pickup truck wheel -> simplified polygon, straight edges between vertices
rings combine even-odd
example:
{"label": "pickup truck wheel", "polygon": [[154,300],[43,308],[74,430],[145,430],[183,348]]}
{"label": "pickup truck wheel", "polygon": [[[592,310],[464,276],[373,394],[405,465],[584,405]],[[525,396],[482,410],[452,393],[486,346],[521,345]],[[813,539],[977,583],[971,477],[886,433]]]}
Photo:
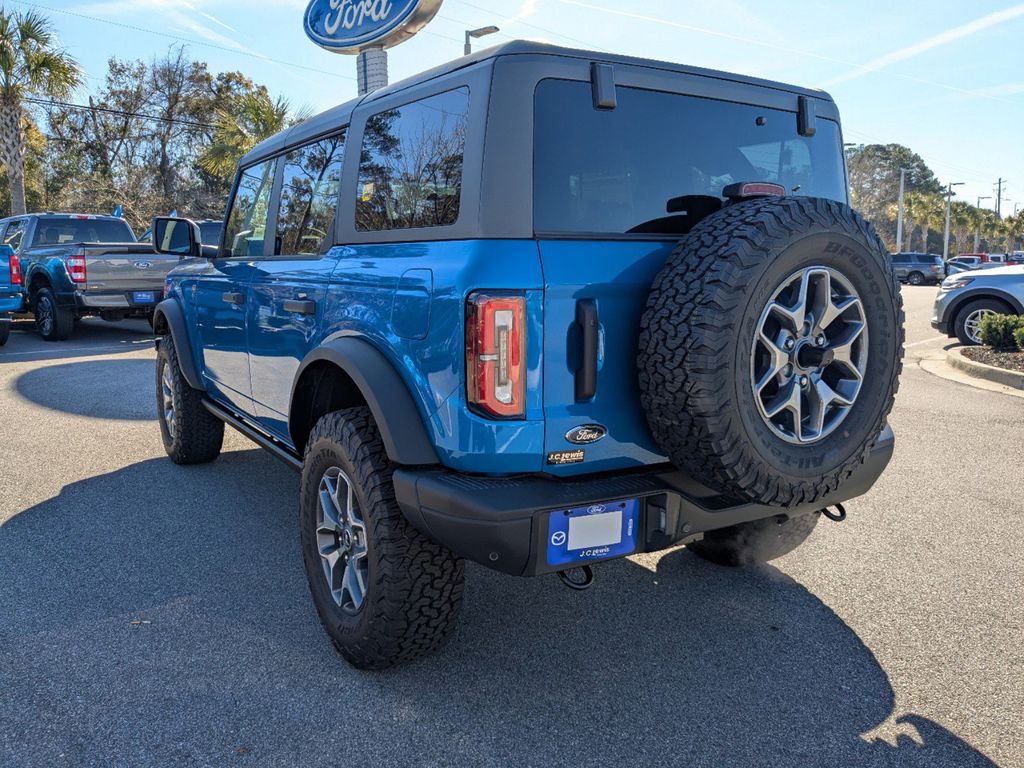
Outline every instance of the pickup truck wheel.
{"label": "pickup truck wheel", "polygon": [[787,554],[795,549],[807,539],[818,523],[821,513],[816,512],[789,518],[782,515],[746,523],[706,533],[703,540],[687,545],[689,549],[702,558],[720,565],[737,566],[767,562]]}
{"label": "pickup truck wheel", "polygon": [[404,518],[395,499],[391,476],[393,470],[369,407],[355,407],[327,414],[317,422],[307,443],[301,480],[299,517],[301,546],[312,598],[321,621],[337,650],[350,664],[361,669],[381,669],[431,653],[443,644],[456,624],[462,603],[464,565],[461,559],[411,526]]}
{"label": "pickup truck wheel", "polygon": [[0,346],[4,346],[8,341],[11,329],[11,319],[4,319],[0,318]]}
{"label": "pickup truck wheel", "polygon": [[74,328],[74,313],[65,308],[59,307],[51,288],[41,288],[36,295],[34,304],[36,325],[41,337],[47,341],[62,341],[69,338]]}
{"label": "pickup truck wheel", "polygon": [[785,507],[814,502],[836,491],[861,465],[887,422],[902,365],[903,313],[899,289],[886,251],[870,224],[842,203],[816,198],[785,197],[756,199],[733,204],[701,221],[680,243],[654,281],[642,321],[638,360],[641,400],[654,440],[676,466],[732,501],[761,503]]}
{"label": "pickup truck wheel", "polygon": [[173,339],[165,336],[158,345],[156,373],[157,404],[161,435],[166,452],[174,463],[184,465],[210,462],[218,456],[222,447],[224,432],[224,423],[208,411],[202,404],[202,392],[191,387],[181,372]]}

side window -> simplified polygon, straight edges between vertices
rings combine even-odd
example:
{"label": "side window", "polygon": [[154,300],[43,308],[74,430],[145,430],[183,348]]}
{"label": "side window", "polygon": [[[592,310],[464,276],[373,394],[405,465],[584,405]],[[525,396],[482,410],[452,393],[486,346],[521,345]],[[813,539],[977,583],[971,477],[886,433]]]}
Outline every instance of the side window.
{"label": "side window", "polygon": [[229,256],[257,258],[263,255],[263,247],[269,210],[269,204],[276,171],[277,157],[242,170],[227,219],[224,243]]}
{"label": "side window", "polygon": [[460,205],[465,142],[468,119],[469,90],[460,88],[371,116],[366,122],[361,151],[356,207],[356,228],[362,232],[451,225],[457,221]]}
{"label": "side window", "polygon": [[325,244],[329,246],[331,233],[340,190],[345,134],[343,133],[293,150],[285,155],[275,244],[275,254],[317,255],[323,252]]}
{"label": "side window", "polygon": [[10,222],[3,236],[3,244],[11,246],[15,251],[19,250],[24,236],[26,225],[26,220],[18,220]]}
{"label": "side window", "polygon": [[894,264],[904,264],[909,263],[910,257],[906,255],[900,254],[896,254],[892,256],[892,260]]}

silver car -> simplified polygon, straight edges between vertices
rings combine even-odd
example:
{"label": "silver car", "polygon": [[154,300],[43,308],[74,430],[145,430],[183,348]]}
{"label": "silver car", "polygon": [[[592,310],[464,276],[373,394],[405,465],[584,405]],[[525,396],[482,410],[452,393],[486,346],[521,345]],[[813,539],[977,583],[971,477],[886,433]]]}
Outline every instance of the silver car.
{"label": "silver car", "polygon": [[979,330],[982,317],[993,314],[1024,314],[1024,265],[1014,265],[982,270],[977,270],[951,275],[944,280],[936,297],[931,322],[932,327],[949,336],[958,338],[961,343],[968,345],[980,344]]}

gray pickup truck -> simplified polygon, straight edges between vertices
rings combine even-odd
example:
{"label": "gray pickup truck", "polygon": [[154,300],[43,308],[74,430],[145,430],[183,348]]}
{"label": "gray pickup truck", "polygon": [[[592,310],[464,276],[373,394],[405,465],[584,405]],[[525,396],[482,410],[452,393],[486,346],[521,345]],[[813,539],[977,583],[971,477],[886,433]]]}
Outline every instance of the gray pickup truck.
{"label": "gray pickup truck", "polygon": [[119,217],[84,214],[40,213],[0,220],[0,242],[13,247],[21,266],[23,301],[22,310],[34,313],[38,330],[44,339],[54,341],[67,339],[73,331],[75,320],[85,316],[96,316],[112,321],[133,317],[152,319],[154,307],[163,299],[163,285],[167,273],[179,263],[176,257],[157,254],[149,243],[139,243],[128,224]]}

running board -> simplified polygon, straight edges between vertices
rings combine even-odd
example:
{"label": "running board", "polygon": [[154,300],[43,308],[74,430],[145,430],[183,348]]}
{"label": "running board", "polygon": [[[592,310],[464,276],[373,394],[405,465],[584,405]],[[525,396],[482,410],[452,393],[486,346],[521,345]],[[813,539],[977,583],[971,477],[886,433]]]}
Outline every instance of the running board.
{"label": "running board", "polygon": [[258,430],[237,416],[207,399],[203,399],[203,405],[209,412],[266,450],[276,458],[284,463],[297,472],[302,473],[302,461],[292,453],[279,441]]}

